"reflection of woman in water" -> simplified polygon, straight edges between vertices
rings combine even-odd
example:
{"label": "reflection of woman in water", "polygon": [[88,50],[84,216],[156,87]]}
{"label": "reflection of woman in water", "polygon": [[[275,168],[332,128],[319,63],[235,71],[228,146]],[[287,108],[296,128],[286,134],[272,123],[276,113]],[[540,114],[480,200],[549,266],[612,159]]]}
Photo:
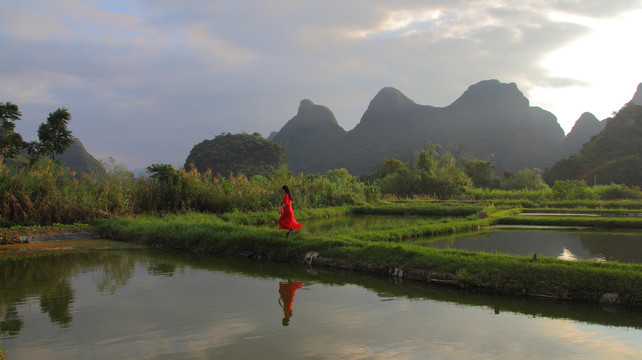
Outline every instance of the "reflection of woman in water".
{"label": "reflection of woman in water", "polygon": [[283,185],[282,189],[284,196],[282,202],[283,203],[280,209],[281,216],[279,220],[279,229],[289,229],[285,236],[289,236],[293,230],[301,229],[302,225],[298,223],[294,216],[292,206],[292,196],[289,189],[287,185]]}
{"label": "reflection of woman in water", "polygon": [[284,313],[284,317],[282,321],[283,326],[289,326],[289,320],[293,313],[292,306],[293,300],[296,290],[302,287],[302,282],[293,282],[288,280],[287,282],[279,282],[279,292],[280,296],[279,303],[282,308]]}

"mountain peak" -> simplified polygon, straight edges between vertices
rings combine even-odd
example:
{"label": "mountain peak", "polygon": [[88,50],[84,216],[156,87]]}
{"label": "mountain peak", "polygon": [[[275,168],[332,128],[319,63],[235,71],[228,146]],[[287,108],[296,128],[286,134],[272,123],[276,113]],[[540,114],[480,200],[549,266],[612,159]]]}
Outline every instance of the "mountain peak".
{"label": "mountain peak", "polygon": [[330,109],[325,106],[314,104],[314,102],[308,99],[302,99],[300,103],[297,113],[290,121],[291,125],[306,126],[338,126],[338,123],[334,115]]}
{"label": "mountain peak", "polygon": [[311,100],[307,99],[302,99],[304,100],[301,100],[298,110],[298,113],[301,113],[301,111],[314,106],[315,105]]}
{"label": "mountain peak", "polygon": [[567,139],[580,136],[584,142],[589,140],[590,136],[594,135],[598,133],[604,128],[605,123],[598,120],[592,113],[588,112],[584,112],[576,121],[573,127],[567,136]]}
{"label": "mountain peak", "polygon": [[391,109],[396,109],[405,107],[409,105],[416,105],[416,103],[410,99],[397,89],[392,87],[383,87],[377,94],[370,103],[369,109],[376,110],[381,109],[385,109],[388,111]]}
{"label": "mountain peak", "polygon": [[563,155],[566,156],[579,153],[582,145],[590,140],[592,136],[597,134],[603,130],[605,126],[605,122],[599,121],[591,112],[584,112],[576,122],[571,130],[567,135],[563,143]]}
{"label": "mountain peak", "polygon": [[596,123],[600,121],[595,117],[595,115],[589,112],[584,112],[576,122],[574,126],[578,124],[579,123],[586,123],[590,122],[591,123]]}
{"label": "mountain peak", "polygon": [[508,106],[529,107],[529,101],[517,87],[516,83],[501,83],[498,79],[483,80],[471,86],[450,106],[456,107],[464,106],[499,107]]}
{"label": "mountain peak", "polygon": [[300,142],[308,145],[325,143],[330,139],[343,135],[345,131],[338,123],[334,115],[330,109],[325,106],[314,104],[310,99],[305,99],[301,101],[296,115],[283,126],[277,134],[271,136],[271,140],[283,145],[287,148],[294,143]]}

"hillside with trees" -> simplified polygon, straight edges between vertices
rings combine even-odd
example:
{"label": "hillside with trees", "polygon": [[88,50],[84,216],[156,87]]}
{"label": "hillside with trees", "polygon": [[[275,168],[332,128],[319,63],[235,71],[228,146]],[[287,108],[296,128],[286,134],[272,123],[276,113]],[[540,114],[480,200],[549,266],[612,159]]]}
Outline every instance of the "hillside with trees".
{"label": "hillside with trees", "polygon": [[580,153],[559,161],[544,173],[544,178],[550,185],[557,180],[583,180],[592,185],[607,184],[615,183],[630,186],[642,186],[642,106],[631,101],[626,105],[612,118],[607,119],[605,128],[582,147]]}
{"label": "hillside with trees", "polygon": [[209,170],[214,174],[225,176],[241,173],[248,177],[278,168],[285,162],[285,151],[284,147],[264,138],[258,132],[251,135],[243,133],[239,134],[224,133],[210,140],[205,140],[193,147],[186,160],[184,167],[188,170],[194,168],[203,174]]}

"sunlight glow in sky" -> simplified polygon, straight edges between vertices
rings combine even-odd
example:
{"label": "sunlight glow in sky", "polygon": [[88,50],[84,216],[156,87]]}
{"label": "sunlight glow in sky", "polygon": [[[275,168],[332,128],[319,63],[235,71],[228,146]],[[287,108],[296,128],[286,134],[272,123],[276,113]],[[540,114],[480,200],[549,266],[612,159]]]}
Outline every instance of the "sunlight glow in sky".
{"label": "sunlight glow in sky", "polygon": [[[547,55],[540,65],[553,77],[572,79],[580,83],[569,87],[535,87],[529,92],[531,105],[536,104],[554,113],[567,133],[578,117],[577,109],[583,109],[594,114],[600,120],[611,116],[613,111],[617,111],[631,98],[642,79],[642,67],[640,63],[642,56],[642,47],[638,46],[635,41],[642,33],[642,10],[625,13],[614,19],[600,20],[556,14],[552,18],[561,21],[566,21],[589,26],[593,29],[591,33]],[[630,36],[622,37],[622,33]]]}

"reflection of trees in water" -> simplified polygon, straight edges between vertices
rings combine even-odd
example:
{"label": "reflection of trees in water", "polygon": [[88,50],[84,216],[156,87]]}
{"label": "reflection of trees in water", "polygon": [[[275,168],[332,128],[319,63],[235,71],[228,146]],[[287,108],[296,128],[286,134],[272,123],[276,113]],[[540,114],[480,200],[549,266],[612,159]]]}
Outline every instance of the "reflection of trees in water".
{"label": "reflection of trees in water", "polygon": [[[21,331],[24,324],[19,312],[18,304],[25,303],[28,298],[39,297],[41,311],[48,314],[52,322],[64,327],[69,327],[74,317],[71,310],[75,297],[70,279],[83,271],[96,271],[97,277],[96,282],[97,290],[102,293],[114,294],[120,289],[125,287],[134,274],[135,264],[140,261],[140,257],[135,256],[101,252],[101,253],[63,254],[11,259],[0,262],[0,334],[16,335]],[[164,260],[150,260],[147,267],[149,274],[171,276],[176,272],[177,264]]]}
{"label": "reflection of trees in water", "polygon": [[18,313],[17,307],[13,304],[9,304],[6,308],[3,307],[0,311],[4,312],[3,320],[0,323],[0,334],[17,335],[23,326],[23,322],[21,318]]}
{"label": "reflection of trees in water", "polygon": [[124,287],[133,276],[134,266],[137,260],[136,258],[129,256],[117,256],[112,255],[103,257],[101,264],[103,268],[103,272],[98,274],[102,275],[102,278],[97,279],[97,288],[99,292],[104,293],[115,294],[118,289]]}
{"label": "reflection of trees in water", "polygon": [[148,272],[153,275],[173,276],[175,272],[177,267],[175,263],[165,262],[156,262],[152,260],[148,266]]}
{"label": "reflection of trees in water", "polygon": [[39,297],[41,311],[48,314],[52,322],[58,324],[62,327],[68,327],[73,319],[71,309],[75,298],[70,279],[84,270],[94,270],[101,266],[104,268],[104,278],[99,281],[97,286],[100,291],[108,291],[113,293],[119,288],[124,286],[133,275],[133,265],[137,259],[116,254],[94,253],[73,253],[10,259],[0,261],[0,317],[0,334],[18,335],[24,325],[19,312],[19,304],[26,303],[28,298]]}
{"label": "reflection of trees in water", "polygon": [[72,320],[70,308],[74,300],[74,292],[68,279],[62,279],[51,288],[45,289],[40,295],[40,303],[41,311],[48,314],[52,322],[59,324],[62,327],[68,327]]}

